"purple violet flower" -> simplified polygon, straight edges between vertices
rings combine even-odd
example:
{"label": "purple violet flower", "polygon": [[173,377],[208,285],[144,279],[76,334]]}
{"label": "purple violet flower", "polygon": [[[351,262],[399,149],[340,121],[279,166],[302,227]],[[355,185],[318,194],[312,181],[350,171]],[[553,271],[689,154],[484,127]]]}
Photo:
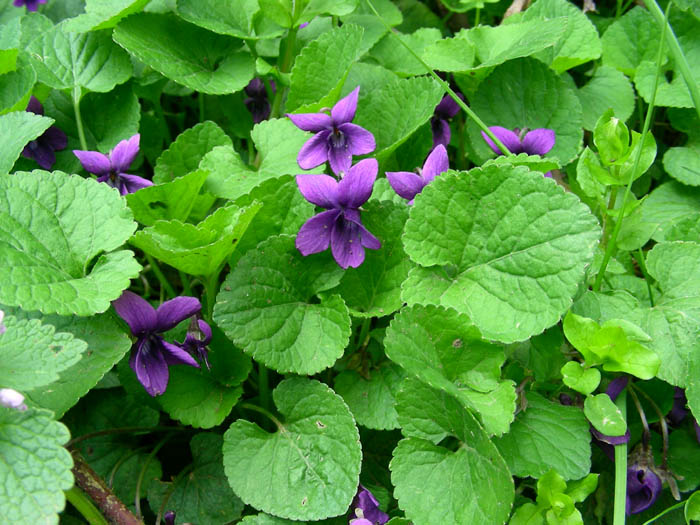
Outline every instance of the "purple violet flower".
{"label": "purple violet flower", "polygon": [[447,152],[444,145],[439,144],[428,156],[422,168],[418,173],[404,172],[386,172],[386,176],[391,186],[396,192],[400,196],[408,200],[409,205],[413,204],[415,196],[437,176],[449,169],[449,162]]}
{"label": "purple violet flower", "polygon": [[12,408],[20,411],[24,411],[28,408],[24,401],[24,396],[16,390],[9,388],[0,388],[0,405],[4,406],[8,408]]}
{"label": "purple violet flower", "polygon": [[343,179],[339,181],[328,175],[300,175],[296,177],[297,184],[303,196],[310,202],[327,210],[318,214],[306,221],[299,231],[296,238],[296,247],[304,256],[325,251],[330,245],[334,259],[342,268],[357,267],[364,261],[364,248],[377,249],[381,248],[381,242],[362,225],[359,207],[369,199],[378,170],[377,159],[365,159],[351,167]]}
{"label": "purple violet flower", "polygon": [[[589,429],[594,438],[594,441],[612,461],[614,458],[614,446],[629,442],[630,438],[630,433],[628,428],[623,436],[614,436],[606,435],[598,431],[591,425]],[[628,381],[628,376],[621,376],[611,381],[606,390],[606,393],[611,399],[614,402],[627,385]]]}
{"label": "purple violet flower", "polygon": [[97,180],[117,189],[121,195],[133,193],[140,189],[154,185],[151,181],[138,176],[126,173],[139,151],[140,134],[136,134],[127,140],[123,140],[117,144],[113,150],[107,155],[94,151],[73,150],[73,153],[77,156],[85,170],[98,176]]}
{"label": "purple violet flower", "polygon": [[120,298],[112,302],[117,313],[129,326],[133,335],[138,338],[132,349],[130,364],[140,382],[151,396],[161,395],[166,389],[169,377],[168,365],[183,364],[199,368],[197,361],[179,346],[166,342],[159,334],[171,329],[182,321],[199,313],[202,309],[199,300],[193,297],[181,296],[165,302],[155,309],[144,299],[130,291],[124,291]]}
{"label": "purple violet flower", "polygon": [[389,516],[380,510],[379,503],[370,491],[360,484],[357,493],[351,504],[350,509],[353,519],[349,522],[353,525],[383,525],[389,520]]}
{"label": "purple violet flower", "polygon": [[[40,136],[26,145],[22,152],[22,156],[35,160],[42,169],[50,170],[55,162],[55,151],[66,149],[68,143],[66,134],[55,126],[51,126]],[[26,111],[39,115],[44,115],[43,107],[39,101],[32,94],[28,105]],[[14,5],[18,5],[16,1]],[[29,10],[36,10],[36,8]]]}
{"label": "purple violet flower", "polygon": [[[433,149],[440,145],[447,147],[451,139],[451,132],[448,120],[454,117],[460,110],[459,106],[450,95],[445,95],[435,108],[433,117],[431,119],[431,126],[433,141]],[[458,93],[459,97],[464,100],[463,95]]]}
{"label": "purple violet flower", "polygon": [[369,131],[351,122],[355,115],[360,87],[358,86],[348,95],[337,102],[330,111],[330,115],[324,113],[286,114],[296,126],[305,131],[311,131],[316,134],[304,144],[299,153],[297,159],[299,166],[303,169],[312,169],[328,161],[333,172],[337,175],[348,171],[352,163],[352,156],[366,154],[374,151],[376,145],[374,137]]}
{"label": "purple violet flower", "polygon": [[[271,111],[271,107],[264,81],[259,78],[253,78],[244,89],[245,93],[249,96],[243,102],[252,115],[253,121],[256,124],[268,119]],[[270,85],[273,93],[277,90],[274,81],[270,81]]]}
{"label": "purple violet flower", "polygon": [[[488,127],[489,129],[503,144],[512,154],[526,153],[529,155],[545,155],[555,146],[556,136],[553,130],[546,128],[540,128],[529,130],[527,128],[510,130],[499,126]],[[498,146],[482,131],[482,136],[487,143],[498,156],[503,154]],[[551,177],[551,172],[546,172],[545,177]]]}
{"label": "purple violet flower", "polygon": [[650,507],[656,500],[660,494],[662,489],[662,482],[660,478],[653,470],[643,463],[634,463],[627,468],[627,483],[626,514],[629,515],[639,513]]}
{"label": "purple violet flower", "polygon": [[192,319],[184,342],[178,345],[187,352],[206,364],[207,368],[210,369],[210,365],[208,361],[208,350],[207,346],[211,340],[212,336],[211,327],[203,319]]}
{"label": "purple violet flower", "polygon": [[164,521],[166,525],[175,525],[176,512],[169,510],[164,513],[163,518]]}
{"label": "purple violet flower", "polygon": [[45,4],[47,0],[14,0],[12,4],[16,7],[21,7],[26,5],[26,6],[29,11],[36,11],[38,7],[38,4]]}

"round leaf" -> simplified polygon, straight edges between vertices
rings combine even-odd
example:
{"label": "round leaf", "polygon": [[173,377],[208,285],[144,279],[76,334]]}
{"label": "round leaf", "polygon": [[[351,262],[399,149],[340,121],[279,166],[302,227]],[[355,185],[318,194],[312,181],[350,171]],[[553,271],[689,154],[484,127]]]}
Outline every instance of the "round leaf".
{"label": "round leaf", "polygon": [[592,396],[588,396],[584,402],[584,413],[588,419],[599,432],[611,436],[623,436],[628,428],[624,417],[615,404],[607,394],[599,394]]}
{"label": "round leaf", "polygon": [[569,361],[562,367],[561,372],[564,384],[577,391],[585,395],[592,393],[598,386],[601,379],[601,375],[599,370],[595,368],[585,368],[580,363],[573,361]]}

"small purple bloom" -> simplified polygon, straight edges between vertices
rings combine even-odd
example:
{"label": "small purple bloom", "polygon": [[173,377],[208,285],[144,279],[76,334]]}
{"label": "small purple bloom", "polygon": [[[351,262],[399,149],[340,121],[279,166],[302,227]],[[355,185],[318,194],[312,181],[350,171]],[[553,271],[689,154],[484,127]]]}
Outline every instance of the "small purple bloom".
{"label": "small purple bloom", "polygon": [[207,346],[211,340],[212,336],[212,332],[210,326],[203,319],[192,319],[184,342],[179,344],[182,349],[205,363],[208,369],[210,369],[210,365],[208,361],[208,350]]}
{"label": "small purple bloom", "polygon": [[175,327],[178,323],[199,313],[202,309],[199,300],[193,297],[181,296],[165,302],[155,309],[144,299],[130,291],[124,291],[120,298],[112,302],[117,313],[129,326],[133,335],[138,338],[132,349],[130,364],[140,382],[151,396],[161,395],[166,389],[169,377],[168,365],[183,364],[199,368],[197,361],[188,353],[177,345],[166,342],[159,334]]}
{"label": "small purple bloom", "polygon": [[[488,127],[489,129],[503,144],[512,154],[526,153],[529,155],[545,155],[555,146],[556,136],[553,130],[546,128],[540,128],[529,130],[527,128],[510,130],[499,126]],[[499,155],[503,154],[498,146],[482,131],[482,136],[494,152]],[[545,177],[551,177],[551,172],[546,172]]]}
{"label": "small purple bloom", "polygon": [[299,231],[296,238],[296,248],[305,256],[326,250],[330,245],[334,259],[342,268],[357,267],[365,260],[364,248],[377,249],[381,248],[381,242],[362,225],[359,207],[369,199],[378,170],[377,159],[365,159],[351,167],[345,177],[339,181],[328,175],[297,175],[296,181],[303,196],[310,202],[327,210],[318,214],[306,221]]}
{"label": "small purple bloom", "polygon": [[[433,141],[433,149],[440,145],[447,147],[451,139],[451,132],[448,120],[454,117],[460,110],[459,106],[450,95],[445,95],[435,109],[433,117],[431,119],[431,126]],[[464,101],[462,93],[457,95]]]}
{"label": "small purple bloom", "polygon": [[679,387],[675,387],[674,392],[674,400],[672,408],[667,417],[673,425],[679,425],[687,415],[688,411],[686,407],[687,400],[683,389]]}
{"label": "small purple bloom", "polygon": [[169,510],[164,513],[163,518],[164,521],[166,525],[175,525],[176,512]]}
{"label": "small purple bloom", "polygon": [[627,487],[626,510],[627,515],[639,513],[647,509],[655,502],[662,490],[662,482],[658,475],[650,468],[644,464],[634,463],[627,468]]}
{"label": "small purple bloom", "polygon": [[73,153],[77,156],[85,170],[98,176],[98,182],[104,182],[118,190],[122,196],[134,192],[140,189],[154,185],[151,181],[138,176],[126,173],[139,151],[140,134],[136,134],[127,140],[123,140],[117,144],[113,150],[107,155],[94,151],[73,150]]}
{"label": "small purple bloom", "polygon": [[8,408],[12,408],[20,411],[24,411],[28,408],[24,401],[24,396],[20,393],[13,389],[9,388],[0,388],[0,405],[4,406]]}
{"label": "small purple bloom", "polygon": [[[51,126],[38,138],[28,143],[24,148],[22,152],[22,156],[35,160],[42,169],[50,170],[55,162],[55,151],[66,149],[68,141],[65,133],[55,126]],[[39,115],[44,115],[43,107],[39,101],[32,95],[28,105],[26,111]],[[36,6],[35,8],[30,10],[36,10]]]}
{"label": "small purple bloom", "polygon": [[369,131],[351,122],[355,115],[360,87],[358,86],[348,95],[337,102],[331,110],[330,115],[324,113],[292,114],[286,114],[297,127],[305,131],[311,131],[316,134],[304,144],[297,157],[298,164],[303,169],[312,169],[328,161],[333,172],[337,175],[348,171],[352,163],[352,156],[366,154],[374,151],[376,145],[374,137]]}
{"label": "small purple bloom", "polygon": [[12,4],[16,7],[26,6],[29,11],[36,11],[38,7],[38,4],[45,4],[47,0],[14,0]]}
{"label": "small purple bloom", "polygon": [[[248,97],[243,102],[252,115],[253,121],[256,124],[268,119],[270,115],[271,108],[264,82],[259,78],[254,78],[249,83],[244,90]],[[273,93],[277,90],[274,81],[270,81],[270,85]]]}
{"label": "small purple bloom", "polygon": [[437,176],[449,169],[448,158],[447,152],[444,145],[439,144],[429,155],[419,173],[403,172],[386,172],[387,178],[391,186],[396,192],[400,196],[408,200],[409,205],[413,204],[415,196]]}
{"label": "small purple bloom", "polygon": [[357,493],[351,504],[350,509],[352,516],[358,518],[349,522],[355,525],[383,525],[389,520],[389,516],[380,510],[378,501],[368,489],[360,485]]}

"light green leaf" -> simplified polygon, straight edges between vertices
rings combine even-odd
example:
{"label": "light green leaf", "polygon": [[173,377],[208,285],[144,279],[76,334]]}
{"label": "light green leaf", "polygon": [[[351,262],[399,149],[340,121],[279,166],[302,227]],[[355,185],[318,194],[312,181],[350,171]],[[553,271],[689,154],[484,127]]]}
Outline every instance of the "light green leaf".
{"label": "light green leaf", "polygon": [[579,479],[589,472],[591,465],[590,435],[587,422],[581,410],[576,407],[564,406],[550,401],[534,392],[528,392],[527,397],[527,408],[519,413],[512,424],[509,432],[493,441],[508,465],[514,476],[539,478],[553,468],[566,479]]}
{"label": "light green leaf", "polygon": [[29,101],[31,91],[37,79],[36,74],[31,66],[29,64],[16,70],[0,75],[0,115],[13,111],[21,111],[25,109]]}
{"label": "light green leaf", "polygon": [[390,363],[386,363],[368,372],[368,377],[364,377],[354,371],[343,371],[335,377],[334,387],[337,393],[341,395],[351,410],[357,423],[371,429],[384,430],[399,428],[398,417],[395,408],[395,397],[400,381],[406,376],[400,367]]}
{"label": "light green leaf", "polygon": [[[104,153],[112,149],[121,141],[129,138],[138,133],[141,114],[141,109],[138,98],[129,84],[123,86],[119,86],[107,93],[88,93],[81,101],[80,109],[83,117],[86,139],[89,145]],[[68,133],[69,129],[75,129],[75,122],[72,104],[69,100],[70,128],[65,127],[61,121],[59,127]],[[73,137],[78,137],[77,128],[75,133],[70,133]]]}
{"label": "light green leaf", "polygon": [[525,503],[517,508],[513,514],[509,522],[509,525],[545,525],[545,519],[543,514],[544,509],[532,503]]}
{"label": "light green leaf", "polygon": [[26,144],[40,136],[51,126],[54,121],[50,118],[23,111],[17,111],[0,116],[0,132],[4,138],[0,146],[0,176],[10,172],[15,162],[22,152]]}
{"label": "light green leaf", "polygon": [[171,181],[187,174],[197,169],[205,155],[217,146],[232,145],[232,141],[218,125],[211,121],[204,121],[181,133],[165,152],[157,159],[154,171],[153,181],[158,184]]}
{"label": "light green leaf", "polygon": [[561,371],[563,383],[574,390],[583,394],[587,395],[593,392],[597,388],[600,383],[601,377],[600,371],[595,368],[586,368],[581,364],[575,361],[569,361],[562,367]]}
{"label": "light green leaf", "polygon": [[303,12],[298,20],[301,22],[311,21],[315,17],[323,14],[337,16],[342,16],[352,13],[357,7],[360,0],[308,0]]}
{"label": "light green leaf", "polygon": [[58,524],[58,513],[65,508],[64,490],[68,490],[73,484],[73,476],[71,470],[73,463],[70,453],[62,446],[69,440],[70,435],[66,427],[53,419],[50,411],[30,409],[22,412],[0,406],[0,455],[3,459],[4,467],[0,476],[0,513],[8,523],[19,524]]}
{"label": "light green leaf", "polygon": [[86,343],[68,333],[56,332],[54,327],[48,324],[43,324],[38,320],[20,320],[11,316],[4,318],[5,333],[0,336],[0,353],[3,357],[0,367],[0,384],[6,387],[24,391],[47,385],[57,380],[60,373],[78,361],[87,347]]}
{"label": "light green leaf", "polygon": [[677,147],[671,148],[664,153],[663,161],[664,169],[671,177],[684,184],[691,186],[700,186],[700,141],[694,141],[683,147]]}
{"label": "light green leaf", "polygon": [[684,477],[677,481],[680,492],[685,492],[696,489],[700,484],[700,448],[697,441],[694,428],[686,428],[671,433],[669,437],[669,454],[668,458],[669,466],[676,475]]}
{"label": "light green leaf", "polygon": [[401,235],[405,221],[408,217],[408,206],[403,202],[397,205],[386,201],[381,203],[370,203],[363,206],[364,212],[362,218],[364,226],[382,242],[381,250],[366,250],[366,260],[360,267],[347,269],[338,288],[333,289],[333,293],[339,293],[344,300],[353,315],[364,317],[379,317],[388,315],[400,309],[403,303],[401,299],[401,285],[408,275],[410,269],[414,266],[406,256],[401,243]]}
{"label": "light green leaf", "polygon": [[66,29],[67,21],[39,34],[28,44],[27,50],[32,58],[32,63],[40,81],[56,89],[84,88],[89,91],[104,92],[111,91],[115,86],[128,80],[132,73],[132,66],[128,54],[113,43],[109,31],[82,33],[74,33]]}
{"label": "light green leaf", "polygon": [[552,170],[561,168],[561,164],[556,158],[550,157],[544,157],[537,155],[529,155],[526,153],[520,153],[520,154],[508,156],[498,156],[486,161],[482,167],[486,167],[490,165],[505,166],[525,166],[532,171],[538,171],[544,174]]}
{"label": "light green leaf", "polygon": [[523,21],[559,19],[564,16],[566,21],[563,35],[553,47],[538,54],[537,58],[542,60],[559,74],[578,65],[600,57],[602,49],[601,42],[595,27],[586,15],[575,5],[565,0],[539,0],[524,12]]}
{"label": "light green leaf", "polygon": [[312,375],[330,366],[342,355],[350,334],[350,320],[347,308],[339,296],[333,295],[318,302],[312,299],[318,292],[335,286],[343,273],[328,253],[304,257],[300,255],[291,236],[281,235],[269,239],[244,255],[222,285],[214,310],[214,320],[232,341],[259,362],[282,373],[290,372]]}
{"label": "light green leaf", "polygon": [[607,394],[599,394],[586,397],[584,404],[584,412],[586,417],[597,430],[604,434],[612,436],[623,436],[628,428],[624,417],[619,409]]}
{"label": "light green leaf", "polygon": [[696,214],[680,221],[666,231],[665,236],[666,241],[696,241],[700,240],[700,212]]}
{"label": "light green leaf", "polygon": [[341,398],[324,384],[304,378],[291,378],[281,382],[273,392],[275,405],[284,418],[281,422],[275,421],[278,431],[271,434],[252,423],[240,419],[233,423],[224,436],[223,454],[225,472],[234,491],[244,502],[256,508],[281,517],[297,520],[317,520],[342,514],[346,511],[357,490],[362,455],[358,432],[351,413]]}
{"label": "light green leaf", "polygon": [[[370,56],[387,69],[403,76],[422,75],[426,73],[425,67],[407,50],[396,42],[396,36],[388,34],[377,43],[370,52]],[[435,28],[423,27],[410,34],[395,33],[420,57],[433,43],[439,42],[442,36],[440,30]],[[468,47],[470,43],[464,42],[464,45]]]}
{"label": "light green leaf", "polygon": [[[555,145],[547,155],[558,158],[564,166],[572,161],[579,153],[583,136],[582,123],[582,109],[576,92],[564,78],[558,76],[542,63],[531,58],[512,60],[496,68],[479,86],[471,101],[472,108],[488,126],[500,126],[510,129],[524,129],[548,128],[554,130],[556,137]],[[470,119],[467,124],[470,141],[479,159],[484,160],[494,155],[491,149],[481,135],[481,129]],[[518,90],[513,90],[513,86],[519,86]]]}
{"label": "light green leaf", "polygon": [[200,92],[215,95],[233,93],[244,88],[253,77],[255,70],[254,60],[249,53],[241,50],[242,41],[207,31],[173,16],[144,13],[132,16],[120,22],[114,30],[114,40],[141,61],[175,82]]}
{"label": "light green leaf", "polygon": [[38,170],[0,177],[0,283],[0,302],[27,310],[39,310],[45,313],[88,315],[105,311],[129,284],[129,280],[137,276],[141,268],[131,251],[117,249],[130,237],[136,227],[126,203],[113,188],[95,181],[58,172],[49,173]]}
{"label": "light green leaf", "polygon": [[433,387],[450,393],[462,402],[464,406],[479,413],[487,432],[494,434],[501,434],[507,431],[515,413],[515,393],[512,381],[500,383],[501,367],[505,359],[503,347],[481,341],[478,331],[466,316],[446,308],[413,306],[402,310],[392,321],[387,331],[384,343],[387,356],[410,374]]}
{"label": "light green leaf", "polygon": [[[415,380],[407,380],[398,395],[397,409],[403,434],[408,437],[400,441],[394,452],[390,467],[395,496],[406,515],[416,525],[430,525],[438,523],[448,523],[458,525],[490,525],[504,523],[510,512],[514,496],[513,482],[503,458],[474,418],[458,401],[448,394],[435,390]],[[447,436],[456,439],[460,445],[455,449],[439,446],[440,441]]]}
{"label": "light green leaf", "polygon": [[243,209],[233,205],[220,208],[197,225],[182,222],[178,220],[156,221],[153,225],[138,232],[129,240],[133,245],[163,262],[191,275],[209,276],[220,270],[221,266],[236,248],[238,241],[246,230],[262,205],[255,202]]}
{"label": "light green leaf", "polygon": [[684,509],[684,515],[687,523],[690,524],[690,520],[700,520],[700,491],[696,491],[689,497],[685,504]]}
{"label": "light green leaf", "polygon": [[302,522],[295,520],[294,521],[276,517],[266,514],[259,514],[257,515],[244,517],[240,523],[243,525],[306,525],[306,522]]}
{"label": "light green leaf", "polygon": [[372,132],[376,141],[376,149],[374,155],[380,158],[384,158],[404,142],[422,125],[432,117],[435,107],[440,101],[443,94],[439,85],[432,79],[421,77],[388,82],[377,89],[369,91],[360,90],[360,96],[356,116],[353,122]]}
{"label": "light green leaf", "polygon": [[127,202],[137,221],[146,226],[153,226],[157,220],[171,220],[186,221],[195,203],[195,199],[207,178],[208,174],[207,170],[197,170],[166,183],[144,188],[134,193],[126,195]]}
{"label": "light green leaf", "polygon": [[602,60],[604,65],[614,67],[632,78],[637,68],[642,61],[655,61],[657,55],[661,32],[659,26],[647,10],[639,6],[636,6],[611,24],[602,36]]}
{"label": "light green leaf", "polygon": [[353,63],[359,58],[359,54],[363,31],[361,27],[349,24],[343,26],[321,34],[317,39],[305,46],[295,60],[291,73],[291,83],[286,104],[287,110],[303,113],[315,112],[324,107],[330,107],[338,100],[342,86]]}
{"label": "light green leaf", "polygon": [[602,66],[597,69],[589,82],[578,90],[578,95],[583,111],[583,125],[586,130],[592,131],[595,127],[597,120],[611,107],[614,111],[614,116],[624,122],[632,115],[635,103],[634,92],[630,81],[623,73],[609,66]]}
{"label": "light green leaf", "polygon": [[187,21],[220,34],[228,35],[244,39],[274,38],[283,34],[285,30],[262,12],[258,0],[239,0],[235,3],[223,2],[216,0],[177,0],[177,13]]}
{"label": "light green leaf", "polygon": [[100,30],[114,27],[120,20],[131,14],[140,12],[150,0],[87,0],[85,4],[85,13],[71,19],[67,20],[64,26],[64,31],[84,33],[83,32]]}
{"label": "light green leaf", "polygon": [[422,54],[422,59],[433,69],[448,72],[458,72],[467,71],[472,68],[475,58],[475,46],[466,38],[456,37],[437,40],[432,44],[424,47]]}
{"label": "light green leaf", "polygon": [[450,265],[443,270],[438,267],[413,269],[402,287],[402,298],[409,303],[442,304],[467,315],[486,338],[507,342],[524,340],[556,323],[569,306],[587,265],[591,262],[600,231],[596,220],[577,198],[537,172],[530,172],[523,167],[503,168],[493,165],[463,173],[449,172],[438,177],[417,196],[406,225],[403,239],[406,252],[416,262],[423,265]]}

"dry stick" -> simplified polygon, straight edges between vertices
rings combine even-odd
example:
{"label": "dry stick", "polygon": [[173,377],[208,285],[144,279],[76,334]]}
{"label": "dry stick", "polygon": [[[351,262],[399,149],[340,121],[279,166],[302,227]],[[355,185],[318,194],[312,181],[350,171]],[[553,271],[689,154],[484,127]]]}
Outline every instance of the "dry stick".
{"label": "dry stick", "polygon": [[136,517],[116,496],[106,485],[105,483],[85,461],[82,456],[78,451],[74,450],[71,453],[73,458],[74,464],[72,471],[75,478],[75,482],[92,500],[109,522],[116,525],[143,525],[143,522]]}

